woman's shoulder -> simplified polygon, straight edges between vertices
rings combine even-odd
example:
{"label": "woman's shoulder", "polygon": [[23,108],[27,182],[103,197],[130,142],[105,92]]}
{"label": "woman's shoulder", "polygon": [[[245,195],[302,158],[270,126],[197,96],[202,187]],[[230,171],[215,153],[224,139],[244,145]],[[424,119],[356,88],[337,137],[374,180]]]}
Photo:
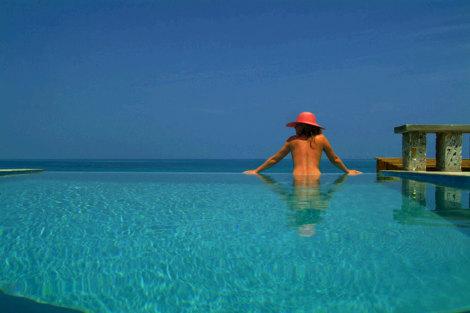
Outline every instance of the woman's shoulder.
{"label": "woman's shoulder", "polygon": [[323,134],[319,134],[314,137],[322,140],[326,139],[326,136]]}

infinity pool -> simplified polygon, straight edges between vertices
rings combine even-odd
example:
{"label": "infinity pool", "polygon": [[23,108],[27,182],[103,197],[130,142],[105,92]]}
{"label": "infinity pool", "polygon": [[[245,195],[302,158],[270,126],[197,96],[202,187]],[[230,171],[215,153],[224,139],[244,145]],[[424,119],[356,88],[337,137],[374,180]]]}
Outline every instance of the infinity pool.
{"label": "infinity pool", "polygon": [[240,174],[208,173],[124,173],[46,172],[42,174],[0,177],[0,289],[7,294],[26,297],[37,301],[94,313],[151,312],[456,312],[470,310],[470,215],[468,190],[397,179],[381,180],[373,173],[354,177],[326,174],[318,181],[296,180],[289,174],[272,174],[268,176],[247,176]]}

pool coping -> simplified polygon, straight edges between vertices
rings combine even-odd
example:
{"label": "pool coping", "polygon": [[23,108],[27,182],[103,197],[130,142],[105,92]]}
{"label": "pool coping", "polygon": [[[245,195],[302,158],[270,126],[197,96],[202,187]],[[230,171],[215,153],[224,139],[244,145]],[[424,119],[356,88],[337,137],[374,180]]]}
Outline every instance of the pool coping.
{"label": "pool coping", "polygon": [[396,177],[432,183],[440,185],[455,185],[460,187],[464,187],[465,189],[470,188],[470,172],[441,172],[419,171],[392,170],[382,170],[377,173],[385,176],[392,177]]}
{"label": "pool coping", "polygon": [[0,169],[0,176],[5,175],[12,175],[23,174],[36,173],[44,171],[43,169],[22,168],[21,168],[19,169]]}

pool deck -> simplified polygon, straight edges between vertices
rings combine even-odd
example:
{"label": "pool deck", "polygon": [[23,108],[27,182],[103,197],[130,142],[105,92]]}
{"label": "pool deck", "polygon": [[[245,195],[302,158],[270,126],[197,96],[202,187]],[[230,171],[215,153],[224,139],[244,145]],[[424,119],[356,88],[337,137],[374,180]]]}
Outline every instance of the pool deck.
{"label": "pool deck", "polygon": [[[376,157],[376,171],[378,172],[384,170],[404,170],[404,167],[403,163],[402,158],[396,157]],[[427,158],[426,161],[426,171],[432,172],[438,171],[436,164],[436,159]],[[462,159],[461,170],[463,172],[470,172],[470,159]],[[452,173],[451,171],[447,173]]]}
{"label": "pool deck", "polygon": [[7,175],[28,174],[31,173],[36,173],[44,171],[43,169],[31,169],[25,168],[23,169],[0,169],[0,176]]}

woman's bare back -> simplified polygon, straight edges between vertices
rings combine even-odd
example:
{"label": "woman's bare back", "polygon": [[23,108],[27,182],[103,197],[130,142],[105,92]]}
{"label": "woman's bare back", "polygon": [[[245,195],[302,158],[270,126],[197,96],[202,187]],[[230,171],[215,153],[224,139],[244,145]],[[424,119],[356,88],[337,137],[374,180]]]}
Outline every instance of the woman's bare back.
{"label": "woman's bare back", "polygon": [[293,136],[286,141],[282,148],[257,168],[253,170],[248,170],[243,173],[248,174],[257,174],[261,171],[272,166],[277,163],[290,153],[292,154],[293,164],[294,162],[293,172],[294,176],[301,175],[321,175],[319,167],[323,150],[330,161],[330,162],[349,175],[356,175],[362,173],[356,170],[351,170],[347,168],[339,157],[334,152],[327,138],[322,133],[311,137]]}
{"label": "woman's bare back", "polygon": [[308,138],[296,136],[290,137],[287,141],[292,155],[293,163],[293,175],[320,175],[321,173],[319,167],[323,149],[324,147],[324,136],[320,134],[313,137]]}

